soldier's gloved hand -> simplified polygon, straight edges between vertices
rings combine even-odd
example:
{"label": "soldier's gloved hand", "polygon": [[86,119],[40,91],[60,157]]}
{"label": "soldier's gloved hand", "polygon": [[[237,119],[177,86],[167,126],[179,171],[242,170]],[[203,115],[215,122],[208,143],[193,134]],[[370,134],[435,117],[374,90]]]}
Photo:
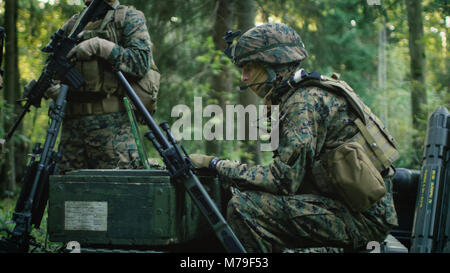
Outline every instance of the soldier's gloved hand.
{"label": "soldier's gloved hand", "polygon": [[199,168],[208,168],[212,167],[210,163],[215,158],[214,156],[210,156],[199,154],[192,154],[188,156],[191,158],[191,159],[194,165],[194,167]]}
{"label": "soldier's gloved hand", "polygon": [[49,98],[53,99],[55,102],[59,94],[59,92],[61,85],[59,84],[55,84],[53,85],[45,91],[44,95]]}
{"label": "soldier's gloved hand", "polygon": [[89,39],[82,42],[76,46],[68,53],[67,58],[70,59],[74,59],[77,61],[86,61],[90,60],[95,57],[100,57],[107,60],[112,51],[116,44],[112,42],[98,37],[93,38]]}

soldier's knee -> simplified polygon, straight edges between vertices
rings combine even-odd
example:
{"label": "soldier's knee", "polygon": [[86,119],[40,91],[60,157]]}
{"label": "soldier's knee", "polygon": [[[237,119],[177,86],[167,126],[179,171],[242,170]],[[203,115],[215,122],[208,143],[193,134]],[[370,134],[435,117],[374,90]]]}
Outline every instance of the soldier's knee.
{"label": "soldier's knee", "polygon": [[228,201],[226,213],[227,213],[227,217],[231,217],[237,210],[238,207],[240,206],[238,201],[236,200],[238,199],[234,194],[229,201]]}
{"label": "soldier's knee", "polygon": [[245,192],[236,191],[232,196],[228,203],[227,208],[227,216],[229,219],[238,218],[245,218],[246,215],[253,215],[254,213],[252,212],[254,208],[250,205],[252,203],[247,200],[251,197],[249,192]]}
{"label": "soldier's knee", "polygon": [[245,202],[240,194],[238,195],[233,195],[231,199],[229,201],[227,207],[227,218],[232,222],[236,220],[241,221],[248,212],[249,208],[247,202]]}

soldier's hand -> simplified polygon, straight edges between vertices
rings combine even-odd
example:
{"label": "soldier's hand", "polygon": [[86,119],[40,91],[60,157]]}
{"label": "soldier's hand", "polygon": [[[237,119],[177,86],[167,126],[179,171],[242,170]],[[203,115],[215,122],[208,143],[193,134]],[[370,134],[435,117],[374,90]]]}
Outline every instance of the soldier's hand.
{"label": "soldier's hand", "polygon": [[116,44],[112,42],[98,37],[93,38],[89,39],[82,42],[76,46],[68,53],[67,58],[77,61],[87,61],[92,59],[95,57],[100,57],[107,60],[112,51]]}
{"label": "soldier's hand", "polygon": [[194,165],[194,167],[199,168],[208,168],[210,163],[213,158],[214,160],[214,156],[210,156],[199,154],[193,154],[189,155]]}
{"label": "soldier's hand", "polygon": [[57,98],[59,94],[59,92],[61,85],[59,84],[55,84],[53,85],[44,92],[45,96],[52,99],[56,101]]}

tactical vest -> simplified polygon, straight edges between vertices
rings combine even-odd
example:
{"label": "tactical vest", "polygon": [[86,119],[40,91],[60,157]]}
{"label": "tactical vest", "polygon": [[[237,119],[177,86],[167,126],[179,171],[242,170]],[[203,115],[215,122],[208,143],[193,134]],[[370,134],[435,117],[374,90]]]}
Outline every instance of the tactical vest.
{"label": "tactical vest", "polygon": [[[395,172],[392,166],[393,162],[399,157],[396,141],[383,124],[362,101],[348,84],[335,78],[329,78],[322,75],[321,80],[310,79],[300,83],[297,87],[306,87],[313,86],[321,88],[344,97],[357,116],[354,122],[358,129],[358,133],[344,143],[336,144],[336,147],[325,147],[315,159],[311,169],[315,184],[321,193],[330,196],[336,196],[337,191],[340,198],[352,207],[356,211],[363,211],[369,208],[372,204],[380,199],[385,194],[386,190],[383,177],[388,177],[393,176]],[[352,153],[357,155],[352,155],[358,158],[358,163],[353,165],[367,164],[371,166],[365,166],[365,167],[349,165],[346,161],[346,156]],[[346,154],[345,151],[339,154],[335,151],[342,148],[347,150],[350,146],[350,152]],[[344,173],[345,178],[340,177],[336,178],[336,172]],[[348,176],[345,170],[335,170],[340,167],[350,169]],[[347,185],[342,186],[343,183],[334,180],[347,180]],[[358,169],[355,173],[363,177],[355,177],[352,169]],[[366,168],[363,172],[358,173],[359,169]],[[369,184],[365,184],[365,180],[370,181]],[[338,190],[335,184],[338,184]],[[341,189],[347,187],[347,189]]]}
{"label": "tactical vest", "polygon": [[[118,77],[113,71],[111,65],[105,60],[98,58],[89,61],[79,62],[75,64],[76,69],[81,72],[85,80],[86,84],[75,92],[84,92],[84,94],[99,94],[100,100],[93,100],[88,98],[94,96],[85,96],[89,102],[75,100],[76,103],[69,104],[68,111],[68,115],[79,115],[102,114],[125,111],[121,98],[125,95],[124,89],[120,83]],[[127,12],[131,7],[119,5],[117,0],[113,6],[116,9],[108,11],[104,18],[87,24],[82,33],[81,39],[82,41],[97,37],[119,44],[122,36],[122,30]],[[141,79],[136,81],[130,80],[131,85],[151,114],[155,113],[157,95],[159,88],[160,75],[152,57],[151,59],[150,68],[147,74]],[[78,19],[82,16],[78,15],[73,17],[65,26],[69,33],[77,24]]]}

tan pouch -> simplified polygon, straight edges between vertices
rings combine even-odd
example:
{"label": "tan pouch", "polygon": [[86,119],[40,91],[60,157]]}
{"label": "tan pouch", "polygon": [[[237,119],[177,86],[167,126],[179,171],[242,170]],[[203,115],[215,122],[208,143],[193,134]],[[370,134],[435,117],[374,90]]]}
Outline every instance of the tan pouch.
{"label": "tan pouch", "polygon": [[131,83],[132,87],[144,105],[150,113],[150,114],[154,114],[156,110],[157,104],[157,97],[159,89],[160,81],[160,73],[154,69],[150,69],[147,73],[143,78],[136,82]]}
{"label": "tan pouch", "polygon": [[330,151],[325,158],[331,180],[343,201],[354,211],[358,212],[362,212],[370,208],[373,204],[381,199],[385,195],[386,191],[384,180],[371,161],[360,144],[356,142],[350,142],[340,145],[335,149]]}
{"label": "tan pouch", "polygon": [[102,75],[101,70],[100,63],[95,59],[91,60],[82,62],[77,62],[75,66],[76,69],[81,72],[85,81],[85,84],[80,91],[97,92],[101,92],[102,90],[102,80],[100,75]]}

